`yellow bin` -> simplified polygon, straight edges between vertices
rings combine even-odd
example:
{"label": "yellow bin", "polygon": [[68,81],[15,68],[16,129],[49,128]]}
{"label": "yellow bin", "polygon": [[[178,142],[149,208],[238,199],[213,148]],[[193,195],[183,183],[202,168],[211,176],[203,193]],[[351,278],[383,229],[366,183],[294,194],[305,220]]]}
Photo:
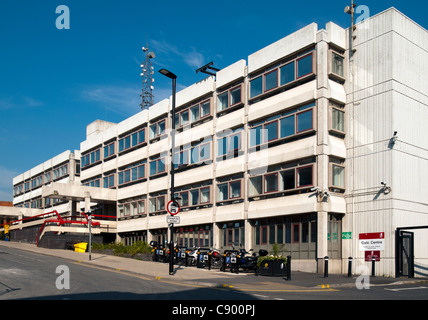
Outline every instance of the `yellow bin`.
{"label": "yellow bin", "polygon": [[83,243],[78,243],[74,245],[75,249],[75,252],[86,252],[86,251],[88,244],[89,243],[87,243],[81,242]]}

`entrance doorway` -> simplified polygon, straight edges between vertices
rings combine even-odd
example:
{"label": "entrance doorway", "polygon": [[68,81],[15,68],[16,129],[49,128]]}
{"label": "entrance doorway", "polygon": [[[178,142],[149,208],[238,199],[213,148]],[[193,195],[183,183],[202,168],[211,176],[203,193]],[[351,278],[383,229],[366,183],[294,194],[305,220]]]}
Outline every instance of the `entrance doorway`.
{"label": "entrance doorway", "polygon": [[414,277],[414,233],[409,231],[397,230],[396,241],[397,241],[396,246],[396,277],[405,276],[412,278]]}
{"label": "entrance doorway", "polygon": [[414,251],[415,253],[414,242],[414,233],[408,230],[428,229],[428,226],[424,226],[402,227],[396,229],[395,234],[395,275],[397,278],[401,276],[406,276],[413,279],[415,272],[415,264],[414,262],[415,258]]}

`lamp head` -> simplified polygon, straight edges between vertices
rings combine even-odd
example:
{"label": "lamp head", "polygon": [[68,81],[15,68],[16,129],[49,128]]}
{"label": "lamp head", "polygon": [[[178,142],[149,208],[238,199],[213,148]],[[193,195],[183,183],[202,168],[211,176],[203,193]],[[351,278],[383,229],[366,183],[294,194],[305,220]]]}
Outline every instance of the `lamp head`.
{"label": "lamp head", "polygon": [[160,73],[171,79],[175,79],[178,77],[175,74],[165,69],[163,69],[159,70]]}

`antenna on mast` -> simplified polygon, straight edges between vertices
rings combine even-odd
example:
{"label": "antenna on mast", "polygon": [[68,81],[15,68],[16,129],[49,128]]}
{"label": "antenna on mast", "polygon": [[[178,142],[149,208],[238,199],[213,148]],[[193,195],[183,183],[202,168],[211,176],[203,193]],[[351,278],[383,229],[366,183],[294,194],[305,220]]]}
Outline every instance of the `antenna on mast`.
{"label": "antenna on mast", "polygon": [[351,20],[350,39],[349,41],[350,45],[350,51],[352,55],[356,52],[356,49],[353,47],[354,41],[356,37],[355,33],[356,27],[354,23],[354,16],[356,4],[354,4],[354,0],[351,0],[351,6],[347,6],[345,7],[344,12],[351,15]]}
{"label": "antenna on mast", "polygon": [[155,58],[154,52],[149,51],[149,49],[145,47],[142,47],[142,51],[146,53],[145,61],[141,65],[142,70],[141,74],[142,78],[142,92],[141,96],[142,100],[141,106],[142,110],[150,108],[154,103],[154,97],[153,92],[154,88],[153,83],[154,85],[154,79],[153,77],[154,73],[154,69],[152,65],[151,59]]}

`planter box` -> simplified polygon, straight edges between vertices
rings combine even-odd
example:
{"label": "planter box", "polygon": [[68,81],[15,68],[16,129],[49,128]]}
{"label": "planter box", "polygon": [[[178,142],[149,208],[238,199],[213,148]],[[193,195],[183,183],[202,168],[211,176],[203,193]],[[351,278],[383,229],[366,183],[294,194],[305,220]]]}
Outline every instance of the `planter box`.
{"label": "planter box", "polygon": [[267,260],[262,262],[259,269],[258,274],[264,276],[287,276],[287,263],[282,260]]}

